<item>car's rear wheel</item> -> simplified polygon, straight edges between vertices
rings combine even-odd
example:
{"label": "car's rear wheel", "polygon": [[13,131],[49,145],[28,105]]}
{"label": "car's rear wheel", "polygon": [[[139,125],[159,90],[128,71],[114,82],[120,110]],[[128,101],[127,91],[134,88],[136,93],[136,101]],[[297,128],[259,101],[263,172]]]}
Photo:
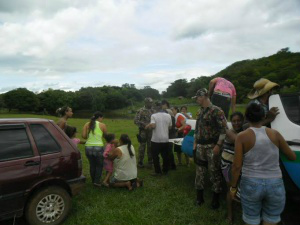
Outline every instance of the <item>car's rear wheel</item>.
{"label": "car's rear wheel", "polygon": [[42,189],[33,195],[29,201],[25,210],[26,221],[27,220],[29,224],[34,225],[57,225],[61,223],[67,216],[70,210],[71,206],[71,200],[70,196],[66,190],[60,187],[56,186],[51,186],[46,188]]}

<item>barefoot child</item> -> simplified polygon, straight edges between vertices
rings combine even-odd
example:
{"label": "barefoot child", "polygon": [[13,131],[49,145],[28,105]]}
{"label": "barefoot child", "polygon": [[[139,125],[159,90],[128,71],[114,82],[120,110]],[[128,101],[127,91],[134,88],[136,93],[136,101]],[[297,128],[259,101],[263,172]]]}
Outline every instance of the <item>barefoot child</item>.
{"label": "barefoot child", "polygon": [[66,126],[65,131],[65,132],[67,135],[73,142],[76,146],[79,144],[85,144],[85,141],[81,141],[78,137],[77,139],[76,136],[77,131],[76,127]]}
{"label": "barefoot child", "polygon": [[110,133],[110,134],[105,135],[105,137],[106,143],[107,143],[103,154],[104,158],[104,168],[106,171],[106,176],[102,184],[107,187],[109,186],[109,181],[113,171],[113,161],[109,159],[108,160],[108,155],[110,151],[117,147],[119,141],[115,140],[115,135]]}

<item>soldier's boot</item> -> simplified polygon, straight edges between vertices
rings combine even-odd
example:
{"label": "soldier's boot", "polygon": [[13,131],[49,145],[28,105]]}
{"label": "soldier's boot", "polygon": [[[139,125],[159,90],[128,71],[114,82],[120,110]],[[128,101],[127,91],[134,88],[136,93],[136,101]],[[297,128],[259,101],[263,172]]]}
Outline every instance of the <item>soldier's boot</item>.
{"label": "soldier's boot", "polygon": [[195,201],[196,206],[200,206],[204,203],[203,190],[197,190],[197,194],[196,203]]}
{"label": "soldier's boot", "polygon": [[219,193],[215,193],[214,191],[212,200],[211,205],[212,209],[214,210],[218,209],[220,205],[219,202]]}

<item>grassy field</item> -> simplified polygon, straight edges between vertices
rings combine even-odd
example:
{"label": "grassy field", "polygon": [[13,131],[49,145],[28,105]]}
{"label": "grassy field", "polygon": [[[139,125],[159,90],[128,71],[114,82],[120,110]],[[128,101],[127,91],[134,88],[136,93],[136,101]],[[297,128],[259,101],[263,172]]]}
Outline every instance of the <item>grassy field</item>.
{"label": "grassy field", "polygon": [[[167,176],[159,177],[150,177],[151,170],[147,169],[139,169],[138,174],[139,178],[144,179],[144,187],[130,192],[125,189],[95,188],[91,183],[88,171],[88,162],[84,153],[84,146],[80,144],[79,148],[82,154],[83,160],[83,172],[87,179],[86,185],[81,194],[73,198],[73,208],[64,225],[80,225],[115,224],[158,225],[162,224],[167,225],[171,224],[186,225],[199,224],[208,225],[227,224],[226,219],[226,212],[225,195],[222,196],[220,209],[216,211],[210,210],[211,195],[210,184],[207,179],[207,187],[205,193],[205,204],[200,208],[194,205],[195,196],[196,196],[194,187],[195,165],[192,163],[190,167],[183,166],[177,167],[177,171],[171,171]],[[136,138],[137,129],[132,120],[122,119],[113,119],[105,118],[103,122],[107,125],[109,132],[115,133],[118,138],[123,133],[129,133],[137,153],[138,145]],[[69,119],[68,124],[72,126],[76,126],[79,132],[77,136],[80,138],[83,125],[89,120],[87,119]],[[0,114],[0,118],[15,117],[30,117],[49,118],[57,122],[58,118],[49,116],[41,116],[24,114],[20,115],[15,114]],[[241,208],[238,204],[235,208],[235,224],[242,224],[241,215]]]}

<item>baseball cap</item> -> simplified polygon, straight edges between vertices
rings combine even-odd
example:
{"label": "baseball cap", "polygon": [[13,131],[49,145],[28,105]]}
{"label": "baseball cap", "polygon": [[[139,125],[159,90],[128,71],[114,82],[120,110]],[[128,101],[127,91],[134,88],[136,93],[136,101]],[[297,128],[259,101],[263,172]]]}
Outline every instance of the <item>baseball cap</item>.
{"label": "baseball cap", "polygon": [[199,96],[204,96],[208,94],[208,92],[206,88],[203,88],[199,89],[196,93],[196,95],[192,97],[193,99],[198,97]]}

